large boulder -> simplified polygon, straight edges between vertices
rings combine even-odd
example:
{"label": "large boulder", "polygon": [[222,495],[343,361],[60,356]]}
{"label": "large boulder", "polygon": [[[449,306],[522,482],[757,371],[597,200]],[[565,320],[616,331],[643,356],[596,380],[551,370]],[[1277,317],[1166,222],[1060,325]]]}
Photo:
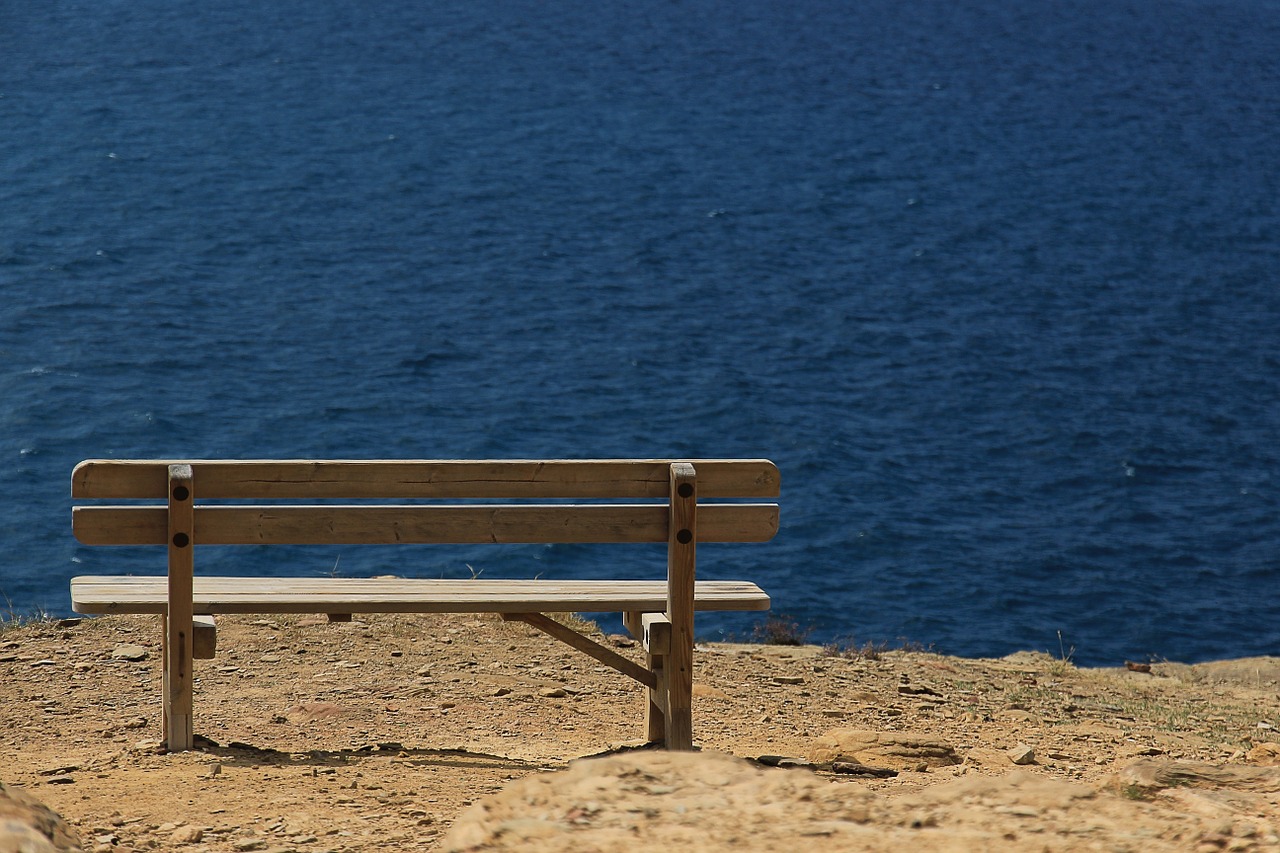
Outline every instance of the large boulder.
{"label": "large boulder", "polygon": [[874,795],[858,786],[833,784],[806,770],[763,769],[741,759],[717,753],[661,752],[631,752],[574,762],[567,771],[526,776],[499,793],[470,807],[454,824],[442,848],[447,851],[520,851],[524,853],[559,853],[566,850],[624,851],[644,847],[694,853],[730,850],[772,852],[794,844],[796,838],[822,836],[830,850],[849,850],[864,832]]}
{"label": "large boulder", "polygon": [[80,840],[74,830],[56,813],[27,793],[0,782],[0,853],[79,853],[82,849]]}

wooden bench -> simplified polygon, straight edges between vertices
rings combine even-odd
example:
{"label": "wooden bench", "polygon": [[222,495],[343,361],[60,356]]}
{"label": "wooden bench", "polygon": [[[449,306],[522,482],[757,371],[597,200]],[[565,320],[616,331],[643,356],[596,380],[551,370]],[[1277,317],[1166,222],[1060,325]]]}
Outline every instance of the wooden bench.
{"label": "wooden bench", "polygon": [[[754,582],[694,580],[697,542],[764,542],[778,531],[778,504],[749,500],[779,496],[779,471],[767,460],[334,461],[144,460],[88,460],[74,467],[73,499],[152,500],[151,504],[74,506],[73,527],[76,538],[86,545],[164,545],[169,565],[164,576],[81,576],[71,580],[72,608],[86,614],[155,613],[163,617],[163,736],[169,751],[190,749],[193,742],[193,658],[213,656],[212,615],[222,613],[328,613],[332,619],[349,619],[352,613],[425,612],[491,612],[526,622],[647,686],[646,737],[671,749],[692,749],[691,697],[695,610],[768,610],[769,598]],[[358,578],[252,578],[195,576],[194,545],[510,543],[638,543],[667,542],[666,580],[534,580]],[[621,612],[627,629],[645,645],[643,666],[544,615],[563,612]]]}

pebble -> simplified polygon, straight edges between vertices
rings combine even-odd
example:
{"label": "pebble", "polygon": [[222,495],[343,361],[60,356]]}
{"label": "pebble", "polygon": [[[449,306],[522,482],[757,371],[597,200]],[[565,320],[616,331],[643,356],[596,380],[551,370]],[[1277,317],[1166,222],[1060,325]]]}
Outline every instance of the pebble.
{"label": "pebble", "polygon": [[144,660],[148,657],[149,653],[147,649],[137,644],[119,644],[113,651],[111,657],[115,659],[135,662]]}
{"label": "pebble", "polygon": [[541,689],[539,695],[545,698],[564,698],[568,695],[566,689],[559,687],[549,687]]}

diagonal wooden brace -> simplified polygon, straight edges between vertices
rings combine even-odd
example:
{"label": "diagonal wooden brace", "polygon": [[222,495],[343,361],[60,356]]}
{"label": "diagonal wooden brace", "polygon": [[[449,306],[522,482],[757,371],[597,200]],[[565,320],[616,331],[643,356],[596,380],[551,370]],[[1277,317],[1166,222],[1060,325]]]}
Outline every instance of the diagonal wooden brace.
{"label": "diagonal wooden brace", "polygon": [[502,619],[509,621],[522,621],[540,630],[647,686],[653,688],[657,683],[654,674],[642,666],[624,657],[541,613],[502,613]]}

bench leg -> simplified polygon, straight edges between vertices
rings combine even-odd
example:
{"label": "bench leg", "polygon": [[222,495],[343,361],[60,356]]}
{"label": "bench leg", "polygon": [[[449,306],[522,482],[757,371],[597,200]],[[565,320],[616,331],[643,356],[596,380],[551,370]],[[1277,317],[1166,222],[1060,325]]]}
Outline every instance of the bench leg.
{"label": "bench leg", "polygon": [[164,629],[162,704],[162,732],[167,750],[171,752],[190,750],[193,745],[193,682],[191,676],[193,665],[193,648],[188,635],[184,636],[179,632],[170,633],[171,624],[166,617],[161,617]]}
{"label": "bench leg", "polygon": [[670,467],[670,494],[668,556],[668,595],[666,616],[670,623],[671,639],[665,667],[668,684],[666,714],[666,749],[686,751],[693,749],[692,715],[693,653],[694,641],[694,607],[697,529],[696,522],[696,473],[693,465],[686,463],[673,463]]}
{"label": "bench leg", "polygon": [[646,654],[646,668],[654,677],[654,685],[645,690],[645,738],[650,743],[664,743],[667,739],[667,711],[670,688],[668,661],[671,645],[671,624],[664,614],[658,613],[627,612],[623,614],[623,623],[632,636],[641,641]]}
{"label": "bench leg", "polygon": [[673,665],[676,654],[669,656],[664,666],[663,686],[665,687],[666,709],[665,721],[666,725],[666,748],[670,750],[688,751],[693,749],[692,723],[692,648],[690,647],[681,658],[685,663],[681,666]]}
{"label": "bench leg", "polygon": [[169,485],[168,526],[168,580],[164,651],[164,686],[163,709],[165,742],[169,751],[183,751],[193,747],[193,694],[194,616],[193,611],[194,537],[194,487],[192,466],[185,464],[171,464],[168,469]]}
{"label": "bench leg", "polygon": [[645,720],[646,740],[650,743],[664,742],[667,738],[666,715],[665,710],[669,693],[669,683],[665,661],[666,655],[646,654],[647,667],[657,677],[657,686],[646,689],[646,711]]}

